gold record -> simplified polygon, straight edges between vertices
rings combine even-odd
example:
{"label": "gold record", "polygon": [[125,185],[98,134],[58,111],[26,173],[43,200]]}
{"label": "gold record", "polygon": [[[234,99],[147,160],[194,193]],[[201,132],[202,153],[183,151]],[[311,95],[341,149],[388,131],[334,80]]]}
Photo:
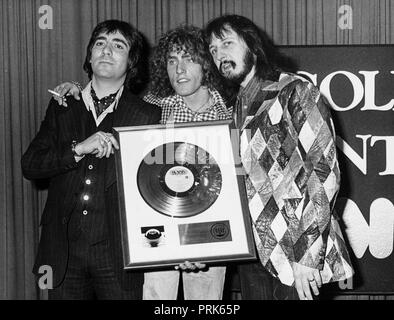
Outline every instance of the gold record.
{"label": "gold record", "polygon": [[211,155],[202,148],[192,144],[183,142],[173,142],[161,145],[155,148],[144,157],[139,167],[137,175],[137,182],[140,194],[148,205],[158,212],[165,215],[173,217],[188,217],[200,214],[209,208],[216,200],[220,193],[222,185],[222,176],[219,166]]}

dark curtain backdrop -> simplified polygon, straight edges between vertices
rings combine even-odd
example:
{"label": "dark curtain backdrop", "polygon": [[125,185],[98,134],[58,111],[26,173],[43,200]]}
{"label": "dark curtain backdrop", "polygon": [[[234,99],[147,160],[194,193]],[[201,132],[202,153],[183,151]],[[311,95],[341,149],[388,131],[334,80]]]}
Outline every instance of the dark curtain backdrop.
{"label": "dark curtain backdrop", "polygon": [[[64,81],[74,79],[86,83],[82,68],[86,45],[93,27],[100,21],[111,18],[121,19],[131,23],[143,32],[152,46],[162,33],[182,23],[202,26],[212,18],[225,13],[236,13],[249,17],[269,33],[278,45],[394,44],[394,0],[175,0],[0,0],[0,231],[0,299],[39,299],[31,270],[39,237],[39,219],[46,197],[46,189],[22,178],[19,159],[38,129],[50,97],[46,90]],[[343,5],[350,5],[353,11],[352,30],[343,30],[337,26],[341,16],[337,10]],[[53,29],[40,29],[39,22],[44,13],[38,10],[48,4],[53,12]]]}

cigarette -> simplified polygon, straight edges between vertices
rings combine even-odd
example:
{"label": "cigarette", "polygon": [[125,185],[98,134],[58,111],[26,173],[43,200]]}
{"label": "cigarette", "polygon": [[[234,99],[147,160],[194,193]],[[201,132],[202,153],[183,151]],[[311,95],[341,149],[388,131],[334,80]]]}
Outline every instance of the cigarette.
{"label": "cigarette", "polygon": [[50,93],[59,97],[62,97],[60,94],[52,90],[48,89],[48,93],[49,91]]}

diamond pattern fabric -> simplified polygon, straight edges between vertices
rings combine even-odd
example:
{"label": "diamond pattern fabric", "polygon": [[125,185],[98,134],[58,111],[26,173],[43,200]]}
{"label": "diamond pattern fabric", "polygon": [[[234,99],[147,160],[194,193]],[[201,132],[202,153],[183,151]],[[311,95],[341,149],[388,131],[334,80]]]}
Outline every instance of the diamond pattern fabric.
{"label": "diamond pattern fabric", "polygon": [[328,106],[317,88],[304,79],[295,75],[282,73],[278,81],[261,87],[261,91],[269,91],[270,100],[261,101],[254,115],[248,115],[241,129],[241,158],[246,173],[245,181],[257,250],[261,261],[271,274],[287,285],[294,285],[294,280],[291,264],[295,262],[314,268],[320,269],[324,283],[346,279],[353,275],[353,270],[344,240],[335,214],[332,210],[339,188],[340,176],[335,147],[335,134]]}

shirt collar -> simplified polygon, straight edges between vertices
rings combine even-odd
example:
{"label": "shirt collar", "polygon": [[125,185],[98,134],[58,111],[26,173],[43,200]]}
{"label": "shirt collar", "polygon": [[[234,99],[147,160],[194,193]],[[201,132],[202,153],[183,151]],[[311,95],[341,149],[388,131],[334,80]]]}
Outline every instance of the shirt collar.
{"label": "shirt collar", "polygon": [[[175,108],[186,108],[188,111],[193,112],[192,110],[188,108],[182,96],[176,94],[162,99],[161,103],[164,104],[169,104],[173,106]],[[216,89],[208,89],[208,90],[210,94],[213,99],[213,102],[211,106],[206,110],[203,112],[207,112],[210,110],[215,107],[224,107],[226,110],[226,106],[223,99],[220,94]]]}
{"label": "shirt collar", "polygon": [[226,105],[222,97],[219,92],[215,89],[209,89],[209,91],[211,95],[212,96],[214,101],[213,102],[214,105],[218,105],[222,106],[227,109]]}
{"label": "shirt collar", "polygon": [[[95,115],[95,110],[93,102],[93,99],[91,95],[91,89],[92,81],[90,81],[87,85],[82,91],[82,97],[86,107],[88,111],[94,110],[93,111]],[[124,86],[122,85],[118,91],[114,101],[103,113],[113,112],[117,107],[118,103],[123,92]]]}
{"label": "shirt collar", "polygon": [[241,87],[238,94],[238,97],[241,98],[245,99],[247,101],[252,101],[253,99],[262,88],[266,85],[265,81],[264,81],[255,75],[254,75],[250,81],[249,81],[245,87]]}
{"label": "shirt collar", "polygon": [[94,118],[96,125],[99,126],[100,124],[104,119],[108,113],[112,113],[113,111],[117,109],[118,103],[123,92],[124,86],[122,85],[118,91],[118,92],[113,103],[108,107],[98,116],[97,117],[96,111],[94,105],[93,99],[91,95],[91,89],[92,81],[90,81],[87,85],[82,91],[82,97],[88,112],[90,111],[92,114]]}

